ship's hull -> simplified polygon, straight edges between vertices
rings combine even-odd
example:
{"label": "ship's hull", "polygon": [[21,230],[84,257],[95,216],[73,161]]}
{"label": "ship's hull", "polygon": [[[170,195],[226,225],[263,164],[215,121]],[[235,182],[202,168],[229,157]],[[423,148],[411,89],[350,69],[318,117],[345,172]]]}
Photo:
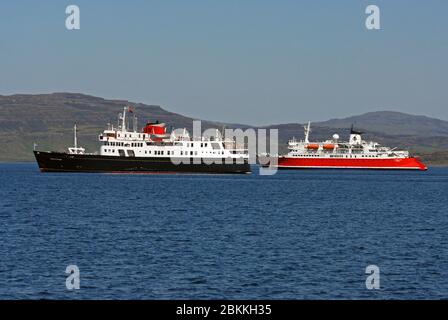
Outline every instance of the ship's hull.
{"label": "ship's hull", "polygon": [[250,166],[245,159],[245,163],[226,163],[225,159],[222,159],[222,163],[210,163],[210,159],[202,160],[198,163],[194,163],[192,159],[188,159],[188,163],[182,163],[176,164],[168,157],[128,157],[108,156],[88,154],[72,154],[55,152],[39,151],[33,151],[39,167],[42,172],[88,172],[111,173],[197,173],[220,174],[242,174],[251,172]]}
{"label": "ship's hull", "polygon": [[393,170],[397,169],[406,170],[427,170],[427,166],[422,163],[419,159],[413,157],[401,158],[389,158],[385,159],[377,158],[374,159],[370,158],[352,159],[354,158],[312,158],[290,157],[279,157],[277,167],[279,169],[372,169]]}

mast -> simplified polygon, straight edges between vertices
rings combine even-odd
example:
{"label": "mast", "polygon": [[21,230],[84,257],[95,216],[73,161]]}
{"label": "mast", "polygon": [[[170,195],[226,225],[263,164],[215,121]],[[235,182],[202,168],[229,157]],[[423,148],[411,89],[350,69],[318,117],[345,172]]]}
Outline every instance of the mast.
{"label": "mast", "polygon": [[70,154],[84,154],[85,149],[81,147],[78,148],[77,139],[77,126],[75,122],[74,127],[74,145],[73,147],[69,147],[68,150]]}
{"label": "mast", "polygon": [[77,149],[77,127],[75,122],[74,127],[74,148]]}
{"label": "mast", "polygon": [[125,132],[126,132],[126,105],[123,109],[122,120],[122,131]]}
{"label": "mast", "polygon": [[309,120],[307,126],[304,127],[305,131],[305,142],[308,143],[309,143],[309,139],[310,127],[310,122]]}

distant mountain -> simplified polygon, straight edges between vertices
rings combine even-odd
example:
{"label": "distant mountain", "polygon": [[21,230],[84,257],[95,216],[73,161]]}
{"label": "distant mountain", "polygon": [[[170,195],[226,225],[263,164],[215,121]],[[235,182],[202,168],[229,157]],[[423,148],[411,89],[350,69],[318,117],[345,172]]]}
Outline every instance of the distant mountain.
{"label": "distant mountain", "polygon": [[[342,139],[348,139],[350,132],[350,127],[353,125],[355,129],[364,132],[364,139],[375,141],[387,146],[402,148],[415,152],[424,154],[442,150],[448,150],[448,121],[423,116],[415,115],[392,111],[377,111],[339,119],[332,119],[325,121],[312,123],[312,131],[310,135],[310,140],[322,140],[330,138],[334,133],[338,133]],[[290,123],[267,126],[267,128],[278,128],[280,140],[285,141],[290,137],[303,138],[303,126],[306,124]],[[286,152],[285,147],[281,151]]]}
{"label": "distant mountain", "polygon": [[[73,125],[77,122],[78,132],[78,142],[88,150],[92,151],[98,149],[97,135],[106,128],[107,123],[117,124],[118,113],[122,111],[124,106],[132,105],[139,119],[139,128],[143,127],[146,121],[156,121],[165,122],[168,127],[184,127],[191,129],[193,119],[167,111],[156,105],[148,105],[121,100],[107,100],[102,98],[76,93],[55,93],[31,95],[20,94],[5,96],[0,95],[0,161],[33,160],[32,148],[35,141],[41,149],[62,151],[73,144]],[[202,121],[203,130],[211,127],[222,128],[223,124],[218,122]]]}
{"label": "distant mountain", "polygon": [[[112,100],[76,93],[55,93],[51,94],[26,95],[20,94],[5,96],[0,95],[0,161],[24,161],[33,160],[32,149],[35,141],[41,149],[62,151],[73,144],[73,124],[77,122],[79,143],[89,151],[96,151],[98,147],[97,136],[109,123],[116,125],[118,114],[126,104],[133,106],[139,119],[139,129],[148,121],[159,120],[174,128],[185,127],[191,131],[193,118],[170,112],[156,105],[149,105],[121,100]],[[437,159],[437,165],[448,160],[448,121],[390,111],[381,111],[340,119],[333,119],[312,124],[311,139],[320,140],[330,138],[336,131],[344,140],[348,137],[350,125],[354,124],[356,129],[365,131],[364,139],[377,141],[385,145],[404,148],[420,153],[425,157],[427,153],[439,152],[430,159]],[[280,153],[287,152],[285,144],[290,137],[303,138],[303,124],[290,123],[262,127],[279,129]],[[247,128],[245,124],[232,124],[210,121],[202,121],[202,128]]]}
{"label": "distant mountain", "polygon": [[448,121],[444,121],[442,120],[419,115],[413,115],[392,111],[377,111],[349,117],[341,119],[331,119],[327,121],[316,123],[316,125],[325,127],[338,128],[350,127],[353,123],[358,128],[362,128],[369,131],[380,132],[384,134],[395,135],[428,136],[448,136]]}

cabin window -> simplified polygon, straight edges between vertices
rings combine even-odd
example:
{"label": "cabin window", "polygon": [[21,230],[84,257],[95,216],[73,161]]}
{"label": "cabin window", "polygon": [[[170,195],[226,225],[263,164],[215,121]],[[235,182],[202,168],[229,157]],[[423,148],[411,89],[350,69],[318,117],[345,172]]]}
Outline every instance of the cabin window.
{"label": "cabin window", "polygon": [[131,157],[135,157],[135,154],[133,150],[127,150],[128,156]]}

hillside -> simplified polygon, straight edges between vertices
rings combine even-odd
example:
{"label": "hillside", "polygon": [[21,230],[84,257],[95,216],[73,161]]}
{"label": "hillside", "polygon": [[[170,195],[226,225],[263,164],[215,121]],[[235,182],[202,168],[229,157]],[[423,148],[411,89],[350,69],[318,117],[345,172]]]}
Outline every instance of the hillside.
{"label": "hillside", "polygon": [[[105,129],[107,123],[116,124],[118,113],[122,112],[123,106],[132,105],[139,119],[139,127],[143,126],[146,121],[158,120],[166,123],[170,127],[184,127],[191,128],[193,119],[167,111],[156,105],[148,105],[121,100],[107,100],[102,98],[73,93],[56,93],[52,94],[0,96],[0,146],[1,150],[0,161],[24,161],[33,159],[32,150],[34,142],[38,143],[39,148],[51,150],[65,150],[67,146],[72,145],[73,134],[72,132],[74,123],[77,123],[78,131],[78,141],[88,150],[92,151],[98,149],[97,137],[100,132]],[[223,124],[206,121],[203,121],[203,128],[214,127],[221,128]]]}
{"label": "hillside", "polygon": [[427,136],[439,136],[448,137],[448,121],[444,121],[442,120],[419,115],[413,115],[392,111],[377,111],[349,117],[341,119],[331,119],[327,121],[317,123],[316,125],[334,128],[339,128],[350,127],[352,123],[356,126],[368,131],[375,131],[390,135],[396,135]]}
{"label": "hillside", "polygon": [[[0,161],[26,161],[33,160],[32,149],[35,141],[41,149],[61,151],[72,145],[72,125],[77,122],[79,143],[89,151],[94,151],[98,149],[97,135],[104,129],[107,123],[116,124],[118,114],[125,105],[133,105],[139,120],[140,129],[146,121],[159,120],[174,128],[184,127],[191,129],[193,118],[170,112],[156,105],[149,105],[121,100],[112,100],[76,93],[54,93],[52,94],[26,95],[20,94],[0,97]],[[326,139],[336,132],[344,139],[348,136],[351,123],[355,124],[356,128],[365,131],[365,139],[377,141],[385,145],[409,149],[422,155],[423,159],[434,161],[439,165],[444,163],[448,164],[448,122],[423,116],[417,116],[391,111],[381,111],[340,119],[334,119],[312,124],[311,138],[317,140]],[[267,126],[262,128],[279,128],[280,152],[286,152],[285,142],[292,137],[302,138],[303,134],[302,124],[291,123]],[[223,125],[229,128],[247,128],[247,125],[229,124],[207,121],[202,121],[203,130],[210,127],[222,129]],[[305,119],[296,119],[304,122]]]}

